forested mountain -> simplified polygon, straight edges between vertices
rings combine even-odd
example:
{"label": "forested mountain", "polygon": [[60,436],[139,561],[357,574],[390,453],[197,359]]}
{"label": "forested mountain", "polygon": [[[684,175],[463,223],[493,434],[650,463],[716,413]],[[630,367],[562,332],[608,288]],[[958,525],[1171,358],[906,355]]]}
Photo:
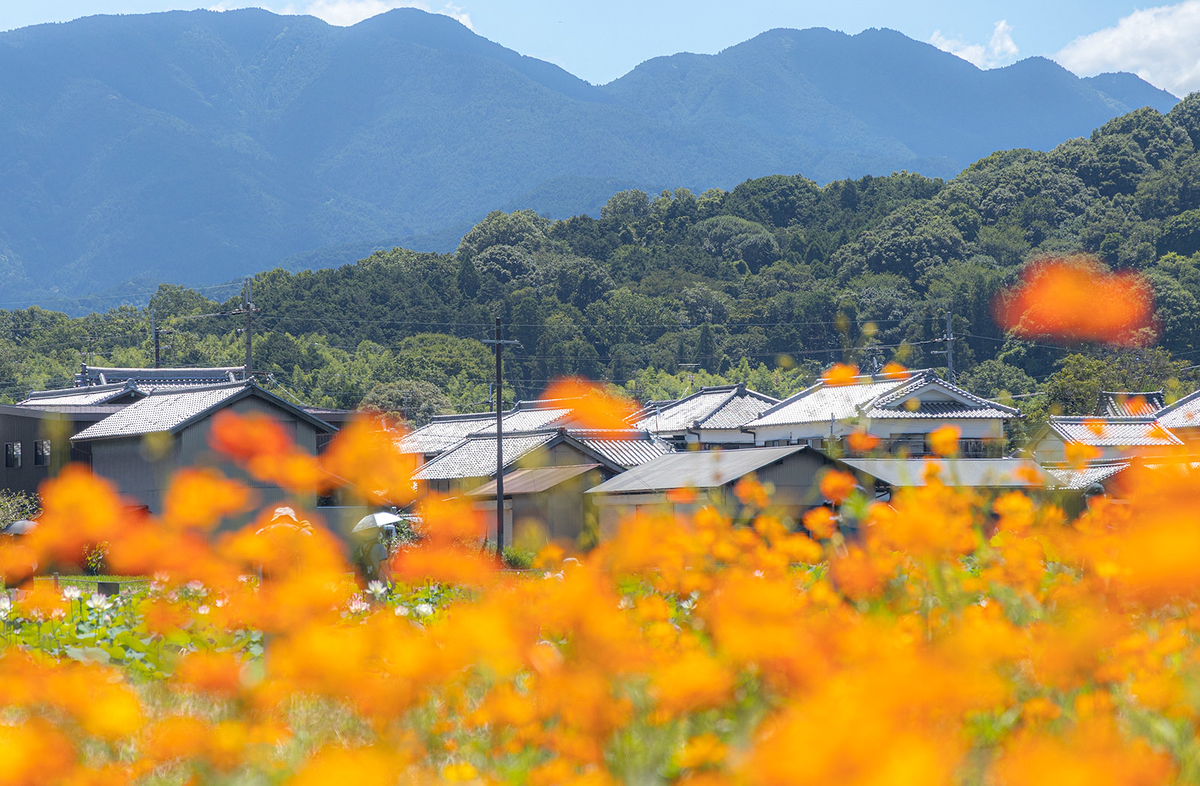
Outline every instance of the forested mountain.
{"label": "forested mountain", "polygon": [[[485,407],[493,365],[484,344],[497,314],[522,346],[507,356],[508,390],[532,398],[555,376],[575,373],[612,382],[643,399],[673,396],[710,381],[742,380],[763,391],[783,396],[812,381],[822,367],[838,359],[870,369],[894,359],[916,368],[945,366],[945,313],[951,312],[957,370],[977,394],[1015,398],[1034,417],[1056,408],[1085,413],[1100,389],[1185,391],[1195,386],[1200,340],[1200,94],[1193,94],[1165,115],[1147,107],[1111,120],[1085,139],[1073,139],[1047,152],[1011,149],[979,160],[950,182],[911,173],[838,181],[823,186],[799,176],[778,175],[747,181],[729,191],[618,192],[609,198],[599,216],[550,221],[530,211],[494,212],[468,232],[453,255],[392,249],[340,268],[294,273],[280,269],[255,276],[256,363],[266,382],[310,402],[354,407],[366,396],[383,407],[432,412]],[[1148,347],[1121,352],[1087,345],[1065,347],[1007,336],[993,321],[991,302],[1033,259],[1076,252],[1092,253],[1114,268],[1141,271],[1156,290],[1156,327]],[[125,307],[76,319],[37,308],[0,312],[0,395],[16,400],[31,388],[68,384],[79,363],[147,366],[151,357],[148,310]],[[241,319],[223,314],[241,305],[239,296],[219,303],[183,286],[163,285],[150,301],[159,326],[167,326],[162,357],[167,365],[230,364],[242,362]]]}
{"label": "forested mountain", "polygon": [[947,178],[981,155],[1016,146],[1047,148],[1141,105],[1167,110],[1176,99],[1127,74],[1081,80],[1046,60],[1034,59],[990,72],[894,32],[873,30],[854,36],[822,30],[775,30],[714,56],[680,55],[650,61],[610,85],[592,86],[558,68],[483,39],[450,18],[402,8],[343,29],[310,17],[280,16],[254,9],[91,18],[0,33],[0,285],[10,300],[93,293],[139,279],[200,285],[220,282],[287,262],[292,268],[351,260],[384,242],[446,250],[489,210],[528,208],[555,218],[597,211],[616,189],[688,186],[697,193],[773,173],[800,173],[818,183],[904,169]]}

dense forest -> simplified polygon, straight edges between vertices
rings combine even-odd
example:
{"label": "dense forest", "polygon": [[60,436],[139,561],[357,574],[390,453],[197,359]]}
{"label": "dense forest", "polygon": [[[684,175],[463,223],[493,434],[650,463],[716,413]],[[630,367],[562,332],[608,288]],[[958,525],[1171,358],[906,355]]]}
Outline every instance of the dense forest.
{"label": "dense forest", "polygon": [[[1029,413],[1087,411],[1099,389],[1193,388],[1200,339],[1200,94],[1193,94],[1164,116],[1151,108],[1135,111],[1048,152],[1013,150],[992,154],[948,182],[907,173],[834,182],[822,187],[802,176],[772,176],[697,195],[682,189],[652,197],[636,189],[613,194],[599,215],[552,221],[527,211],[493,213],[466,234],[455,254],[437,255],[394,249],[339,268],[293,273],[277,269],[254,277],[254,358],[264,384],[309,403],[353,407],[366,400],[420,420],[432,413],[486,408],[493,365],[487,339],[497,315],[521,346],[507,352],[507,396],[533,397],[558,375],[579,374],[611,382],[643,400],[677,395],[702,384],[738,380],[780,397],[799,389],[832,361],[847,361],[869,370],[895,358],[912,367],[944,368],[948,312],[958,381],[982,395],[1013,398]],[[43,308],[0,311],[0,397],[15,401],[31,389],[67,385],[79,364],[148,365],[152,362],[151,310],[160,329],[162,365],[239,364],[244,356],[240,294],[221,302],[182,286],[162,285],[144,308],[125,306],[75,319]],[[990,312],[993,299],[1034,258],[1080,252],[1094,255],[1114,268],[1139,270],[1155,288],[1157,327],[1146,348],[1121,350],[1016,339],[997,327]]]}

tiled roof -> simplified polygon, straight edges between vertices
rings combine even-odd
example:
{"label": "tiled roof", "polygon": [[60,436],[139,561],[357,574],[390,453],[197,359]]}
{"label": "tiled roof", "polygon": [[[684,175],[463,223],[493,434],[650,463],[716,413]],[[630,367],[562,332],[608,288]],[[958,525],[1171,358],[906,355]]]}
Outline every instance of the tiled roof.
{"label": "tiled roof", "polygon": [[442,452],[462,441],[466,437],[476,433],[485,428],[489,420],[494,422],[494,414],[485,414],[436,417],[428,424],[407,434],[398,441],[399,448],[403,453],[424,454],[428,455]]}
{"label": "tiled roof", "polygon": [[135,387],[122,382],[108,385],[31,392],[27,398],[18,404],[21,406],[39,407],[44,405],[77,406],[98,405],[131,394],[146,395]]}
{"label": "tiled roof", "polygon": [[908,381],[892,379],[867,381],[871,378],[865,378],[860,383],[847,385],[829,386],[820,383],[796,394],[764,412],[762,416],[746,425],[750,428],[772,425],[783,425],[797,423],[827,422],[831,419],[844,420],[859,416],[861,407],[890,392],[908,385]]}
{"label": "tiled roof", "polygon": [[687,397],[658,407],[648,412],[633,425],[637,428],[661,432],[683,431],[691,426],[697,421],[708,417],[729,400],[736,390],[736,386],[723,386],[711,388],[703,388],[698,392]]}
{"label": "tiled roof", "polygon": [[645,431],[636,430],[622,431],[584,430],[572,429],[566,433],[619,467],[630,468],[644,464],[660,456],[674,452],[674,448],[664,441]]}
{"label": "tiled roof", "polygon": [[[505,415],[503,419],[503,428],[506,433],[513,432],[530,431],[549,427],[567,419],[573,414],[574,409],[569,407],[523,407],[519,405],[517,409]],[[495,433],[495,421],[493,416],[477,433]]]}
{"label": "tiled roof", "polygon": [[133,436],[173,430],[214,407],[246,390],[248,386],[245,382],[219,386],[197,387],[184,390],[153,394],[129,405],[72,437],[73,441]]}
{"label": "tiled roof", "polygon": [[1093,414],[1102,417],[1137,417],[1152,416],[1166,405],[1163,390],[1142,392],[1101,391]]}
{"label": "tiled roof", "polygon": [[[490,477],[495,474],[497,446],[495,437],[473,436],[461,441],[441,455],[420,467],[413,477],[422,481]],[[529,453],[554,439],[559,432],[551,431],[531,434],[505,434],[503,441],[503,466],[508,467]]]}
{"label": "tiled roof", "polygon": [[[1016,410],[982,398],[938,378],[928,371],[914,371],[904,378],[878,378],[867,376],[859,377],[852,384],[831,386],[820,383],[796,394],[768,410],[758,419],[746,424],[750,429],[764,426],[815,423],[863,417],[873,419],[906,419],[915,418],[948,419],[956,418],[1007,419],[1018,414]],[[954,400],[948,401],[922,399],[917,407],[911,410],[902,405],[905,400],[927,389],[939,389]]]}
{"label": "tiled roof", "polygon": [[1180,399],[1160,410],[1157,414],[1158,421],[1166,428],[1200,428],[1200,391],[1196,391]]}
{"label": "tiled roof", "polygon": [[1100,447],[1140,447],[1179,445],[1183,442],[1152,417],[1126,418],[1050,417],[1049,427],[1066,441]]}
{"label": "tiled roof", "polygon": [[1102,483],[1131,466],[1129,462],[1117,462],[1091,465],[1080,468],[1059,468],[1047,467],[1046,471],[1058,481],[1060,490],[1082,491],[1095,483]]}
{"label": "tiled roof", "polygon": [[84,387],[132,381],[139,384],[160,385],[178,385],[189,386],[218,384],[243,380],[245,375],[245,367],[153,368],[91,367],[84,365],[76,377],[76,387]]}

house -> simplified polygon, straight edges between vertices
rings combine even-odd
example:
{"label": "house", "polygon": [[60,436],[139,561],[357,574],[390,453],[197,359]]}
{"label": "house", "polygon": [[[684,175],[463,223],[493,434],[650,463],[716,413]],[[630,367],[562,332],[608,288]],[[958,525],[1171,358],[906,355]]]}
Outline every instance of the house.
{"label": "house", "polygon": [[181,468],[193,466],[213,466],[257,490],[259,504],[265,506],[284,499],[287,494],[275,486],[254,479],[210,449],[208,439],[214,415],[224,410],[241,414],[260,413],[277,418],[299,448],[315,455],[319,437],[333,433],[334,427],[284,399],[266,391],[253,382],[236,381],[213,385],[158,389],[102,418],[70,438],[78,453],[87,453],[94,473],[112,481],[122,493],[157,514],[162,513],[163,497],[172,475]]}
{"label": "house", "polygon": [[1030,459],[1014,458],[955,458],[933,459],[897,458],[844,458],[834,462],[837,466],[858,476],[862,487],[872,491],[872,499],[886,502],[898,488],[927,486],[930,470],[936,470],[938,480],[950,487],[997,490],[1039,490],[1060,485],[1057,477]]}
{"label": "house", "polygon": [[1184,443],[1171,431],[1164,427],[1161,420],[1150,416],[1103,417],[1052,416],[1046,425],[1031,439],[1029,450],[1039,463],[1047,465],[1066,465],[1080,460],[1071,454],[1070,445],[1094,449],[1094,456],[1084,458],[1090,462],[1117,462],[1136,454],[1161,452]]}
{"label": "house", "polygon": [[[430,461],[470,436],[496,433],[496,412],[470,414],[434,416],[428,424],[402,436],[397,444],[402,452],[422,455],[425,461]],[[506,434],[515,432],[554,428],[567,425],[573,421],[574,410],[573,401],[538,400],[517,402],[512,409],[502,414],[503,429]]]}
{"label": "house", "polygon": [[679,448],[696,447],[703,449],[754,446],[754,435],[742,430],[745,425],[779,402],[779,400],[746,388],[744,384],[704,387],[697,392],[676,401],[655,402],[641,409],[632,420],[635,428],[652,432]]}
{"label": "house", "polygon": [[[618,474],[672,451],[673,447],[651,434],[635,430],[593,430],[561,428],[503,434],[503,463],[505,482],[504,510],[507,532],[517,533],[532,526],[561,541],[576,543],[586,532],[595,531],[591,503],[582,496],[586,490]],[[419,468],[413,478],[435,494],[463,494],[473,500],[477,509],[488,513],[489,537],[494,538],[497,442],[493,433],[469,436]]]}
{"label": "house", "polygon": [[1155,413],[1155,417],[1160,426],[1168,430],[1183,442],[1191,444],[1200,439],[1200,389],[1177,400],[1173,403],[1162,407]]}
{"label": "house", "polygon": [[959,454],[964,457],[1000,456],[1005,448],[1005,425],[1020,414],[1016,409],[981,398],[937,377],[930,371],[913,371],[901,375],[859,376],[844,384],[835,385],[821,382],[776,404],[743,427],[759,446],[806,445],[826,449],[836,446],[845,451],[844,439],[853,432],[866,431],[882,440],[882,449],[911,456],[924,456],[931,452],[927,444],[928,434],[946,425],[956,426],[960,431]]}
{"label": "house", "polygon": [[91,462],[88,444],[73,444],[71,438],[90,426],[150,394],[153,390],[230,382],[244,376],[244,367],[157,369],[90,367],[84,364],[74,378],[75,387],[32,392],[16,405],[0,405],[0,443],[4,445],[5,460],[0,472],[0,489],[34,494],[44,480],[55,475],[68,461]]}
{"label": "house", "polygon": [[1165,407],[1164,391],[1160,390],[1142,392],[1100,391],[1093,415],[1097,417],[1137,417],[1152,416]]}
{"label": "house", "polygon": [[[741,507],[733,490],[738,482],[749,475],[773,486],[772,503],[785,515],[795,519],[806,509],[822,502],[818,487],[820,472],[829,466],[831,461],[818,451],[807,446],[790,445],[729,450],[687,451],[668,454],[633,468],[589,490],[599,511],[599,528],[602,537],[612,536],[623,519],[666,512],[689,514],[702,506],[711,505],[732,515]],[[691,490],[695,495],[685,501],[676,492]]]}

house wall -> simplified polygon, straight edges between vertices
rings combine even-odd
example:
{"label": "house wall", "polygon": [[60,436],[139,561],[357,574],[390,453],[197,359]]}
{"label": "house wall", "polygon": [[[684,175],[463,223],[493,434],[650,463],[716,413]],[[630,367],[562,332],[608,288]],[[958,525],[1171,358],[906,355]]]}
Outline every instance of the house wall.
{"label": "house wall", "polygon": [[[41,483],[53,476],[69,461],[71,454],[70,437],[88,426],[91,422],[75,422],[62,415],[37,411],[26,413],[0,413],[0,451],[9,443],[21,443],[22,466],[18,468],[8,468],[4,465],[2,452],[0,452],[0,490],[36,494]],[[37,466],[35,460],[35,443],[39,440],[51,440],[50,462],[43,466]]]}
{"label": "house wall", "polygon": [[172,474],[179,465],[180,437],[167,434],[157,434],[148,439],[141,436],[91,441],[93,470],[95,474],[113,482],[121,494],[137,504],[146,506],[154,514],[161,513],[161,501]]}
{"label": "house wall", "polygon": [[685,444],[689,446],[695,445],[701,448],[720,447],[734,448],[741,447],[753,447],[755,443],[755,438],[753,434],[737,429],[702,429],[685,433]]}
{"label": "house wall", "polygon": [[722,488],[699,490],[694,502],[686,504],[671,502],[665,492],[643,492],[616,494],[590,494],[597,511],[600,540],[608,540],[615,536],[621,524],[627,520],[661,516],[691,516],[700,508],[709,505],[720,507],[725,505],[727,490]]}
{"label": "house wall", "polygon": [[756,446],[791,444],[802,444],[811,440],[828,440],[832,434],[834,438],[840,440],[864,428],[872,434],[886,441],[902,434],[928,434],[950,424],[959,428],[963,439],[1003,440],[1004,436],[1004,422],[999,419],[963,419],[957,420],[925,418],[899,418],[892,420],[877,419],[860,423],[845,421],[835,421],[831,427],[830,422],[763,426],[755,429],[753,436]]}

